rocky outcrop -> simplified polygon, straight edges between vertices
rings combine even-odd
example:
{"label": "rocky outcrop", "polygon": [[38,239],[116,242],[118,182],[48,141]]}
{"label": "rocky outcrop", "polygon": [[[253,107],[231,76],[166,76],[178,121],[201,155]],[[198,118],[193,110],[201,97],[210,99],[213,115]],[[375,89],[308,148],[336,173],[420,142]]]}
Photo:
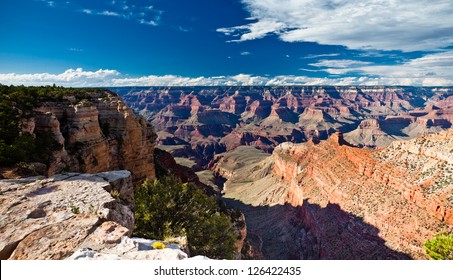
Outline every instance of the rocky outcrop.
{"label": "rocky outcrop", "polygon": [[152,245],[157,241],[137,238],[130,238],[134,226],[133,201],[133,186],[130,171],[112,171],[95,174],[86,174],[72,173],[56,175],[48,178],[37,177],[0,181],[0,230],[1,234],[0,245],[0,259],[53,259],[140,259],[144,260],[165,259],[173,260],[184,259],[188,257],[186,253],[180,250],[179,245],[166,243],[166,249],[160,250],[155,250]]}
{"label": "rocky outcrop", "polygon": [[[376,154],[381,161],[395,168],[403,169],[407,174],[403,182],[395,180],[388,180],[388,184],[399,190],[405,198],[420,207],[425,209],[434,216],[440,220],[448,224],[453,225],[453,130],[448,130],[440,133],[418,138],[408,141],[396,141],[389,146],[386,150]],[[376,175],[378,181],[382,174]]]}
{"label": "rocky outcrop", "polygon": [[[229,152],[217,162],[213,169],[228,178],[224,189],[226,201],[243,211],[247,221],[262,221],[247,223],[247,228],[260,242],[264,256],[268,258],[286,258],[290,257],[307,259],[404,259],[408,258],[425,259],[423,243],[441,231],[453,232],[452,212],[453,208],[453,167],[452,163],[453,135],[450,130],[441,133],[426,136],[407,141],[395,141],[388,148],[377,151],[352,147],[343,138],[343,134],[335,134],[326,141],[318,143],[310,142],[302,144],[284,143],[278,146],[271,156],[262,156],[250,149]],[[284,235],[278,245],[271,237],[283,233],[291,235],[292,239]]]}
{"label": "rocky outcrop", "polygon": [[21,121],[23,130],[36,135],[44,132],[49,133],[59,146],[53,153],[47,164],[47,176],[63,172],[77,172],[96,173],[111,170],[119,170],[124,169],[131,170],[134,185],[138,184],[147,178],[154,179],[153,153],[155,134],[152,127],[143,119],[136,116],[132,110],[114,93],[106,91],[104,92],[87,94],[89,98],[78,101],[72,96],[66,96],[64,101],[54,102],[41,102],[33,110],[32,115]]}
{"label": "rocky outcrop", "polygon": [[130,235],[134,225],[134,219],[132,210],[133,202],[133,187],[130,172],[126,171],[112,171],[93,175],[74,173],[53,176],[48,178],[38,177],[21,179],[5,180],[0,181],[1,194],[0,198],[2,202],[0,207],[2,237],[0,243],[0,259],[61,259],[71,254],[98,226],[107,221],[115,222],[124,228],[123,235]]}
{"label": "rocky outcrop", "polygon": [[239,115],[245,111],[246,106],[246,102],[245,97],[239,94],[238,90],[234,95],[224,98],[220,104],[219,109],[223,111],[232,113],[236,115]]}

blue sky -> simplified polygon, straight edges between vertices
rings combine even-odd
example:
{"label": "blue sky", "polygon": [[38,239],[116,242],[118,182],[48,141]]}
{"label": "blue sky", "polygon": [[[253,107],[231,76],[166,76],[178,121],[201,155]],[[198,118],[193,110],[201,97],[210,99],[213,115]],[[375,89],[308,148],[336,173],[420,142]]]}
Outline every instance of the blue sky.
{"label": "blue sky", "polygon": [[99,0],[93,1],[71,0],[2,0],[0,12],[0,83],[11,84],[41,85],[54,83],[67,86],[185,85],[253,85],[314,84],[419,85],[438,86],[453,85],[453,7],[450,0],[415,1],[405,0],[210,0]]}

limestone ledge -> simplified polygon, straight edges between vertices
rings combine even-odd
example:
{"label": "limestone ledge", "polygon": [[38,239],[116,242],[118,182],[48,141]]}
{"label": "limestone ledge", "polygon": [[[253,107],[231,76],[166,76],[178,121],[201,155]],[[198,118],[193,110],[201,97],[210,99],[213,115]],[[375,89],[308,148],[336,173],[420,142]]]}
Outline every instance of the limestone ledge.
{"label": "limestone ledge", "polygon": [[49,178],[41,177],[36,177],[8,180],[0,180],[0,259],[27,259],[31,260],[46,259],[54,260],[65,259],[168,259],[175,260],[189,257],[176,244],[167,244],[166,248],[161,250],[153,249],[153,240],[130,238],[134,227],[133,200],[133,186],[130,171],[121,170],[92,174],[69,173],[55,175]]}

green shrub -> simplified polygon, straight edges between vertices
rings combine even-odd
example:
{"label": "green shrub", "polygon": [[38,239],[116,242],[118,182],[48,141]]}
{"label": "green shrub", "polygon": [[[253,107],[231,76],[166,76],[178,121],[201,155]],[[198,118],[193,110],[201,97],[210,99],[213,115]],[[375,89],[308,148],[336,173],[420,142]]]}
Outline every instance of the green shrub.
{"label": "green shrub", "polygon": [[135,201],[136,205],[134,234],[140,237],[152,239],[163,239],[169,236],[186,236],[190,252],[194,255],[202,255],[218,259],[234,259],[236,255],[236,238],[231,220],[220,208],[215,199],[208,196],[191,184],[182,183],[173,176],[165,176],[153,182],[147,181],[135,190]]}
{"label": "green shrub", "polygon": [[80,210],[77,206],[71,205],[70,204],[70,208],[72,213],[78,215],[76,214],[80,214]]}
{"label": "green shrub", "polygon": [[426,252],[431,259],[438,260],[453,260],[453,234],[446,235],[448,234],[444,232],[436,235],[433,239],[425,241],[425,248]]}

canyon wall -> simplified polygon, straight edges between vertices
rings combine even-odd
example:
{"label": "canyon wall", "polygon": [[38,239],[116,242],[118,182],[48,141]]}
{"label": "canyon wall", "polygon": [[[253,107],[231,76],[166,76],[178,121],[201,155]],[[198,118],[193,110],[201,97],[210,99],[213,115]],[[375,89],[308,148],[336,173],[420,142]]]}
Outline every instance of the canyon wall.
{"label": "canyon wall", "polygon": [[[453,130],[405,141],[395,141],[387,148],[373,151],[350,146],[339,132],[321,143],[308,142],[303,144],[283,143],[276,148],[271,156],[244,161],[244,156],[237,158],[238,154],[247,154],[243,149],[240,153],[229,152],[219,158],[213,169],[218,173],[226,175],[228,179],[224,189],[225,199],[245,213],[246,221],[270,218],[262,223],[247,223],[249,231],[261,237],[264,254],[267,258],[283,258],[272,251],[279,247],[286,257],[324,259],[426,259],[423,243],[441,231],[453,232],[453,167],[452,163],[453,147]],[[282,232],[287,232],[280,238],[281,244],[275,244],[269,236],[280,236]],[[252,158],[253,151],[248,150],[248,158]],[[273,219],[274,211],[277,216]]]}

